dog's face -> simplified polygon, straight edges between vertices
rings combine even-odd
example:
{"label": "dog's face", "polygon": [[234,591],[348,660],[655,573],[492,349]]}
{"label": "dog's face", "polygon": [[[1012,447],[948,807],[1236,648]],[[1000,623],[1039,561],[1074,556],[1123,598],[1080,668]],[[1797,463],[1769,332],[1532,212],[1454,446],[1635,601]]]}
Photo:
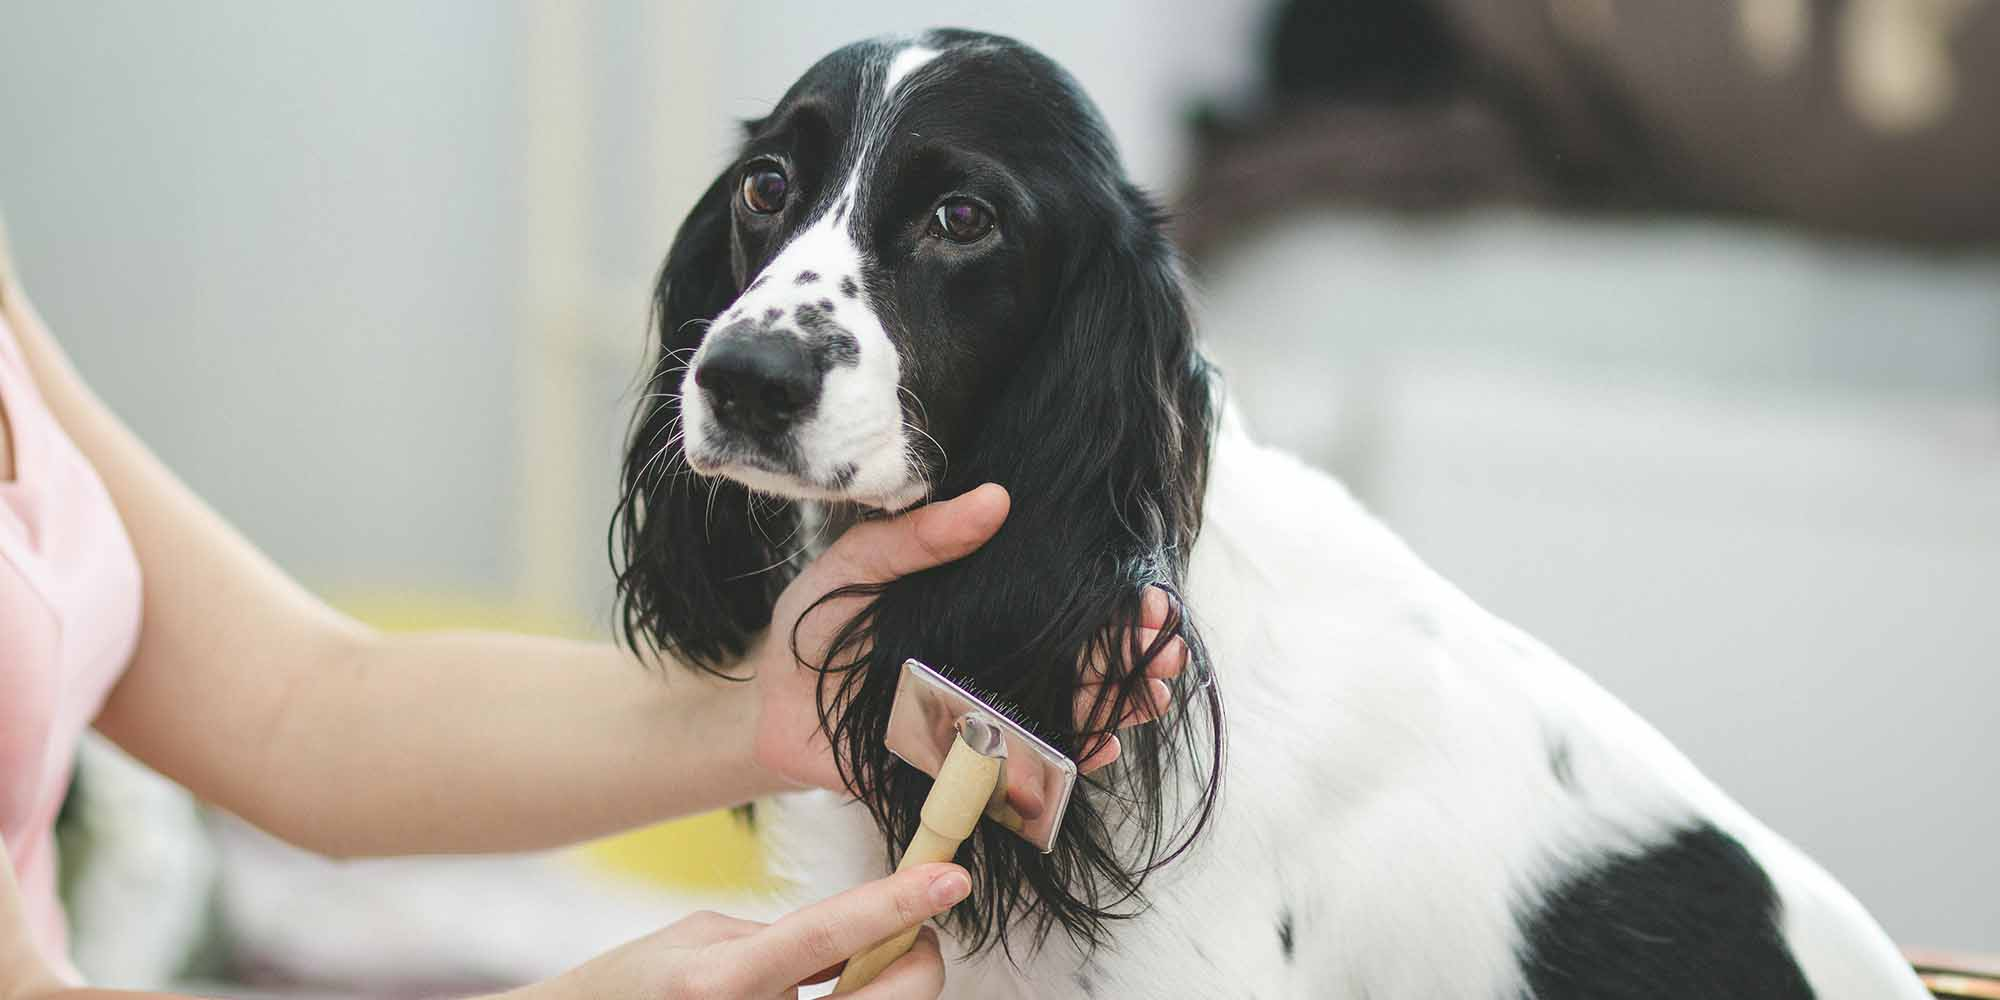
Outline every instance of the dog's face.
{"label": "dog's face", "polygon": [[746,141],[720,184],[728,192],[728,274],[738,294],[708,327],[693,357],[681,400],[686,454],[692,469],[787,498],[844,501],[895,511],[925,498],[964,420],[989,385],[1013,366],[1047,313],[1048,269],[1035,266],[1063,246],[1064,206],[1079,203],[1077,168],[1056,138],[1075,130],[1077,96],[1071,84],[1040,57],[981,36],[936,31],[919,40],[863,42],[838,51],[809,70],[767,117],[749,124]]}

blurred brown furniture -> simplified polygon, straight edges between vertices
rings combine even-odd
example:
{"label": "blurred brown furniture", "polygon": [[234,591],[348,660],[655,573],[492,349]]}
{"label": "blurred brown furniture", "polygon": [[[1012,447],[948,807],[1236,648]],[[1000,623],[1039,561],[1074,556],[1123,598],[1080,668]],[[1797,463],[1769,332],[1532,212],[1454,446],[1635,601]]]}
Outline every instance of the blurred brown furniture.
{"label": "blurred brown furniture", "polygon": [[1181,239],[1199,256],[1204,246],[1314,202],[1408,210],[1502,203],[1585,211],[1627,211],[1762,218],[1847,235],[1942,247],[2000,245],[2000,16],[2000,3],[1912,0],[1291,0],[1278,6],[1269,41],[1266,90],[1257,101],[1198,114],[1198,170],[1183,198]]}

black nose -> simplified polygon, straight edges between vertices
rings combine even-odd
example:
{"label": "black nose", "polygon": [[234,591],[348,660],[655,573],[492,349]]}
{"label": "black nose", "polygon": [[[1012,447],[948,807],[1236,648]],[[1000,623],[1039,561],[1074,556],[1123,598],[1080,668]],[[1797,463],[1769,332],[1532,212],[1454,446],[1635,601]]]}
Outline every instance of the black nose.
{"label": "black nose", "polygon": [[724,330],[719,332],[694,371],[695,379],[719,422],[725,426],[763,436],[787,429],[798,416],[818,402],[821,377],[804,342],[789,333]]}

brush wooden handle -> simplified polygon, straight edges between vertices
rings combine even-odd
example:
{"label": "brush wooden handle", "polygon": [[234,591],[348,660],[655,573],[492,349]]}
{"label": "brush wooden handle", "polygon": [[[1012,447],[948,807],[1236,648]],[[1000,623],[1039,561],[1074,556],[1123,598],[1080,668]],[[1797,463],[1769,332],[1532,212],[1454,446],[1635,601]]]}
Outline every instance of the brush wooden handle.
{"label": "brush wooden handle", "polygon": [[[977,824],[1001,778],[1005,757],[988,757],[974,750],[961,735],[956,736],[920,812],[920,824],[898,863],[897,871],[924,864],[951,860]],[[848,994],[867,985],[913,946],[920,924],[877,943],[849,960],[832,994]]]}

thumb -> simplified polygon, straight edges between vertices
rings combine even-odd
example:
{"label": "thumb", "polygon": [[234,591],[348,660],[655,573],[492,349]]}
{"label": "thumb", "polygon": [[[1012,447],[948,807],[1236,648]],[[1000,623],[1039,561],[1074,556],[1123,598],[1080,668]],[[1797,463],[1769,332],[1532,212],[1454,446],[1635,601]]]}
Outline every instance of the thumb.
{"label": "thumb", "polygon": [[926,919],[950,908],[969,894],[971,886],[967,872],[953,863],[925,864],[858,887],[788,915],[755,934],[729,943],[738,953],[736,959],[757,970],[757,987],[769,990],[787,989],[815,972],[840,963],[876,943],[922,923]]}
{"label": "thumb", "polygon": [[1010,499],[1004,487],[989,482],[948,501],[931,503],[889,519],[862,524],[844,534],[823,557],[847,565],[857,583],[880,583],[964,557],[980,547],[996,533],[1009,512]]}

